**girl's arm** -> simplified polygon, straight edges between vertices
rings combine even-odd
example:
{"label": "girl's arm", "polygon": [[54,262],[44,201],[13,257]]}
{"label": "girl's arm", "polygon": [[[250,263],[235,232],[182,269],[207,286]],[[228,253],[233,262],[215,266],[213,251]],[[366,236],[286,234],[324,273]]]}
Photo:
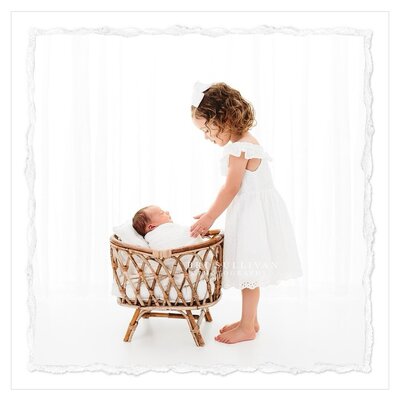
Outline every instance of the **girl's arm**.
{"label": "girl's arm", "polygon": [[248,160],[244,158],[244,152],[242,152],[239,158],[230,154],[227,177],[225,183],[220,190],[215,201],[210,208],[196,223],[191,226],[191,232],[192,236],[203,233],[204,230],[208,230],[213,223],[224,211],[229,205],[239,190],[242,182]]}
{"label": "girl's arm", "polygon": [[220,216],[229,205],[239,190],[241,186],[242,180],[245,173],[246,167],[248,160],[244,158],[244,152],[241,152],[240,158],[232,155],[229,156],[229,161],[227,177],[225,183],[222,187],[216,199],[206,214],[215,220]]}

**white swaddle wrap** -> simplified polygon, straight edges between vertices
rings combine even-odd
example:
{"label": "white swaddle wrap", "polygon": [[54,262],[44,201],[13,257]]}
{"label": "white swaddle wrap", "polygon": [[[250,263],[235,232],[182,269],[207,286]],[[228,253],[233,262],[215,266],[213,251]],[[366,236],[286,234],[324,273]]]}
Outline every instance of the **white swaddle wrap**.
{"label": "white swaddle wrap", "polygon": [[167,249],[171,249],[189,245],[203,242],[204,240],[200,235],[195,238],[190,236],[190,227],[180,225],[172,222],[168,222],[158,226],[151,231],[147,233],[144,237],[147,242],[152,249],[162,250]]}

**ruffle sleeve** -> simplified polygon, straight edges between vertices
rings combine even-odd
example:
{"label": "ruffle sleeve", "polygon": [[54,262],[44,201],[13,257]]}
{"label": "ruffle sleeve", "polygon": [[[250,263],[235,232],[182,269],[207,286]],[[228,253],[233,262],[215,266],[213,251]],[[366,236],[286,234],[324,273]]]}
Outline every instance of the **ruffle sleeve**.
{"label": "ruffle sleeve", "polygon": [[233,155],[238,157],[241,155],[241,151],[245,153],[244,156],[246,159],[257,158],[265,158],[272,162],[272,159],[267,152],[265,152],[262,146],[257,144],[247,142],[243,142],[237,141],[239,142],[230,143],[225,146],[223,153],[224,158],[230,156],[228,155]]}
{"label": "ruffle sleeve", "polygon": [[246,142],[239,142],[230,143],[224,146],[223,152],[223,156],[220,161],[221,163],[221,173],[226,176],[229,154],[240,158],[241,152],[244,152],[244,157],[247,159],[258,158],[263,159],[267,159],[268,161],[272,161],[272,157],[266,152],[264,150],[262,146],[257,144]]}

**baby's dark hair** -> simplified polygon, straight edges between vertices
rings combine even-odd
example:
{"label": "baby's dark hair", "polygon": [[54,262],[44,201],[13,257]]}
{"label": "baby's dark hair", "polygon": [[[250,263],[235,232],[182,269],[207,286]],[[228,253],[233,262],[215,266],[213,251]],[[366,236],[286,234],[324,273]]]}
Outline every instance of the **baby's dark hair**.
{"label": "baby's dark hair", "polygon": [[141,236],[145,236],[147,232],[146,230],[146,226],[151,222],[151,220],[150,216],[146,213],[146,209],[147,209],[152,206],[147,206],[143,208],[142,208],[136,212],[132,219],[132,226]]}
{"label": "baby's dark hair", "polygon": [[239,91],[234,89],[222,81],[214,84],[204,92],[204,96],[198,107],[191,105],[192,118],[206,118],[205,126],[210,130],[209,124],[215,124],[218,129],[217,137],[225,128],[233,134],[241,136],[249,129],[256,125],[254,106],[243,98]]}

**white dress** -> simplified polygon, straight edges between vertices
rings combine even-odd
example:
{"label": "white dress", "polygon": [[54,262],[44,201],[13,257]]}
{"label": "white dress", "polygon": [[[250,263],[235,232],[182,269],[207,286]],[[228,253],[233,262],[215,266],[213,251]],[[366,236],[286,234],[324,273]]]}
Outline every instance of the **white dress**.
{"label": "white dress", "polygon": [[257,158],[262,159],[258,168],[254,171],[246,170],[239,191],[226,210],[224,237],[223,270],[222,287],[226,289],[232,287],[240,289],[256,287],[279,283],[281,281],[302,276],[301,265],[293,229],[285,203],[279,193],[274,186],[268,162],[273,159],[263,150],[262,146],[257,144],[237,141],[224,146],[221,168],[222,175],[227,175],[230,154],[239,157],[242,151],[246,159]]}

